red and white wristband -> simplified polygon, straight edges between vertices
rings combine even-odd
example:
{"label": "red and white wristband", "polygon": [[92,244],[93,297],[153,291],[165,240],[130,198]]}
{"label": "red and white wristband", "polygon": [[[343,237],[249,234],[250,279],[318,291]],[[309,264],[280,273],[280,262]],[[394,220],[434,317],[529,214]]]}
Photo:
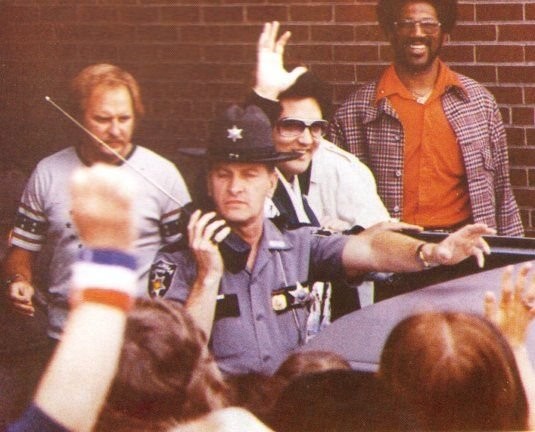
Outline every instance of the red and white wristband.
{"label": "red and white wristband", "polygon": [[109,305],[127,311],[132,307],[136,294],[138,276],[136,272],[137,266],[135,257],[122,251],[103,249],[85,249],[80,254],[78,261],[73,265],[71,282],[72,298],[77,302],[94,302]]}

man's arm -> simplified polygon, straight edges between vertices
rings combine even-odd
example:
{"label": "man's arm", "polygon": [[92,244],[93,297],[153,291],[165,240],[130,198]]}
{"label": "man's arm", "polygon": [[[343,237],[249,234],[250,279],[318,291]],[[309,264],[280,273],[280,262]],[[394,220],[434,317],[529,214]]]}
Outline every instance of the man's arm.
{"label": "man's arm", "polygon": [[33,267],[35,253],[16,246],[11,246],[7,253],[2,266],[3,281],[6,285],[7,290],[6,295],[14,310],[24,315],[33,316],[35,311],[32,299],[35,291],[32,283]]}
{"label": "man's arm", "polygon": [[347,276],[351,278],[367,272],[412,272],[422,270],[430,266],[456,264],[471,256],[475,256],[481,268],[484,264],[484,254],[490,253],[490,248],[482,236],[496,233],[484,224],[467,225],[449,236],[438,244],[422,242],[397,232],[404,227],[404,223],[384,222],[375,225],[355,236],[351,236],[343,249],[342,258],[344,268]]}
{"label": "man's arm", "polygon": [[[131,183],[125,173],[116,168],[99,165],[79,171],[73,180],[72,195],[73,220],[77,226],[82,241],[87,248],[74,268],[70,295],[72,307],[61,341],[39,384],[33,404],[50,419],[69,430],[90,431],[97,419],[116,371],[120,356],[128,308],[132,304],[136,286],[135,260],[131,252],[135,235],[131,213],[134,191],[130,190]],[[9,431],[24,431],[27,420],[24,416],[20,422],[10,426]]]}
{"label": "man's arm", "polygon": [[230,232],[230,227],[224,226],[225,222],[221,219],[211,222],[216,215],[214,211],[203,215],[198,209],[192,214],[188,226],[188,235],[189,245],[195,257],[197,268],[197,275],[185,304],[186,308],[197,324],[205,333],[209,341],[213,323],[219,286],[224,270],[224,266],[218,245]]}

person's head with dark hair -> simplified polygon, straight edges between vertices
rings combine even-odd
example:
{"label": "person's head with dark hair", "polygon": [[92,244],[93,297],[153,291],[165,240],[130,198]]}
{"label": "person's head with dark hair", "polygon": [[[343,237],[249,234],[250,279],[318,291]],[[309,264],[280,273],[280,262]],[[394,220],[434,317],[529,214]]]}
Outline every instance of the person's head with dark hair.
{"label": "person's head with dark hair", "polygon": [[424,428],[434,430],[525,430],[528,425],[528,408],[526,396],[513,353],[507,341],[495,326],[480,316],[453,312],[435,312],[418,314],[404,319],[390,333],[381,356],[379,375],[394,397],[404,399],[418,415]]}
{"label": "person's head with dark hair", "polygon": [[312,373],[330,370],[347,370],[351,369],[349,362],[339,355],[335,353],[327,351],[300,351],[291,354],[280,366],[274,375],[286,381],[289,381],[297,377],[307,373]]}
{"label": "person's head with dark hair", "polygon": [[227,388],[214,360],[209,352],[205,335],[196,325],[179,303],[156,299],[138,299],[128,318],[119,366],[96,430],[129,430],[128,424],[158,425],[174,421],[183,421],[195,418],[214,410],[227,406]]}
{"label": "person's head with dark hair", "polygon": [[244,374],[226,376],[226,383],[229,385],[230,405],[245,408],[259,418],[264,421],[276,400],[279,394],[286,382],[275,375],[268,375],[255,372]]}
{"label": "person's head with dark hair", "polygon": [[457,15],[457,0],[379,0],[377,7],[377,15],[380,25],[390,42],[394,56],[394,62],[397,72],[400,77],[407,75],[432,73],[437,69],[439,55],[447,36],[454,27]]}
{"label": "person's head with dark hair", "polygon": [[[271,412],[268,421],[268,425],[279,432],[326,431],[332,432],[394,430],[410,430],[414,425],[410,419],[410,415],[401,409],[401,405],[393,401],[383,387],[379,380],[372,373],[349,370],[332,370],[302,375],[291,381],[281,394]],[[411,423],[409,428],[405,423]],[[408,422],[402,418],[409,418]]]}
{"label": "person's head with dark hair", "polygon": [[376,12],[378,21],[382,29],[387,35],[392,34],[395,30],[395,24],[400,18],[400,12],[405,5],[409,3],[427,3],[435,9],[438,20],[441,24],[441,30],[448,34],[451,33],[456,23],[458,10],[457,5],[457,0],[379,0],[376,7]]}
{"label": "person's head with dark hair", "polygon": [[286,90],[279,94],[279,100],[282,104],[285,99],[298,99],[311,98],[315,100],[318,104],[324,119],[329,119],[332,114],[332,96],[331,87],[324,81],[309,71],[307,71],[298,77],[295,83]]}
{"label": "person's head with dark hair", "polygon": [[331,100],[331,94],[329,86],[310,72],[304,72],[293,85],[279,95],[279,100],[281,111],[273,129],[273,139],[276,149],[281,152],[296,151],[302,154],[300,158],[282,162],[277,165],[284,176],[289,179],[304,172],[309,168],[313,155],[317,149],[322,138],[326,131],[328,124],[326,119],[330,117],[332,109]]}

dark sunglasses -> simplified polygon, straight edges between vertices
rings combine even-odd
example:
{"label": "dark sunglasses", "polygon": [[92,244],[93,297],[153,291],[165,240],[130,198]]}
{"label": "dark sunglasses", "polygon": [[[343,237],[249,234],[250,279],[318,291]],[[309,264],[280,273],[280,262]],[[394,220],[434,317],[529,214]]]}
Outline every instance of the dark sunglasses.
{"label": "dark sunglasses", "polygon": [[286,117],[278,120],[276,126],[278,133],[282,136],[288,138],[294,138],[301,135],[307,127],[314,138],[319,138],[325,135],[328,125],[328,121],[322,119],[318,120],[306,120]]}

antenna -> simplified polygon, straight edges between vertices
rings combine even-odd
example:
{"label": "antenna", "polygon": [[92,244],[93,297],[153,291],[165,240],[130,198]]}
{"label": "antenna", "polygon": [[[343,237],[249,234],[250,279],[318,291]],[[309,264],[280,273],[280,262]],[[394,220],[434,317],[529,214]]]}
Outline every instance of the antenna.
{"label": "antenna", "polygon": [[98,137],[84,126],[77,120],[62,108],[48,96],[45,96],[45,100],[53,106],[82,130],[92,138],[104,147],[111,152],[120,160],[124,163],[144,179],[151,184],[165,195],[170,199],[181,207],[183,207],[183,204],[164,189],[152,179],[146,175],[131,163],[119,153]]}

